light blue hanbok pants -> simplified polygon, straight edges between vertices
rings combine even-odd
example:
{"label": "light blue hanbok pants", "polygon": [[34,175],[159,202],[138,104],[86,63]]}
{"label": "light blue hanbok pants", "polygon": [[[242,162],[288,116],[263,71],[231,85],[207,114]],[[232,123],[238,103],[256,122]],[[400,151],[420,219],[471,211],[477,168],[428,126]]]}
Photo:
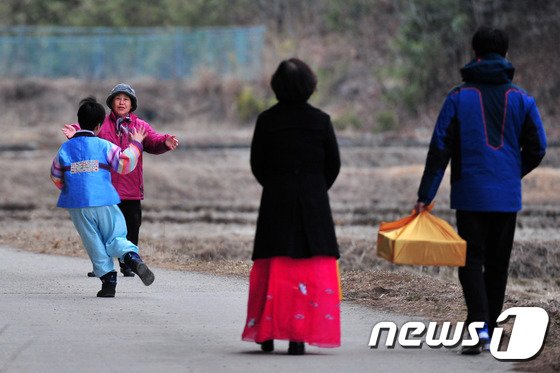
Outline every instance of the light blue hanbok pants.
{"label": "light blue hanbok pants", "polygon": [[125,254],[132,251],[138,253],[138,247],[126,239],[127,231],[125,219],[121,211],[117,205],[80,208],[71,208],[67,209],[74,224],[82,240],[84,246],[93,264],[93,270],[96,276],[100,277],[114,270],[114,265],[113,258],[117,258],[121,259]]}

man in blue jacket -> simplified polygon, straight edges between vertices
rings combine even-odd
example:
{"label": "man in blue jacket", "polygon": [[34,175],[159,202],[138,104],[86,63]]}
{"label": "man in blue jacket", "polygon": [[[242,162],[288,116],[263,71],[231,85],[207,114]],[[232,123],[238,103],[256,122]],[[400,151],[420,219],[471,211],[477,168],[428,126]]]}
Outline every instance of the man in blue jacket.
{"label": "man in blue jacket", "polygon": [[507,281],[509,261],[515,232],[517,212],[522,208],[521,179],[539,165],[545,154],[546,138],[541,120],[534,98],[512,83],[514,68],[506,58],[509,43],[507,34],[501,30],[481,26],[471,39],[476,58],[461,69],[463,83],[450,91],[442,107],[432,137],[415,207],[415,211],[422,211],[435,197],[449,160],[451,160],[451,208],[456,210],[458,232],[467,243],[466,266],[459,268],[459,277],[468,311],[466,325],[473,322],[484,322],[486,326],[478,331],[480,342],[477,346],[462,349],[463,354],[477,354],[487,345],[503,305]]}

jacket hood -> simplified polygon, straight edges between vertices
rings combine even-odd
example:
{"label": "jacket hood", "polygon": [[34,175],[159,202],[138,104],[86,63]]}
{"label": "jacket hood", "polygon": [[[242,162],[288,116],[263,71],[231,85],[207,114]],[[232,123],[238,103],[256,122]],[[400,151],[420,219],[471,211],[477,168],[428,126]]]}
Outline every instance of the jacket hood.
{"label": "jacket hood", "polygon": [[508,60],[497,54],[489,54],[480,58],[474,59],[463,67],[460,71],[464,82],[469,82],[495,84],[501,84],[510,83],[513,79],[515,69],[511,63]]}

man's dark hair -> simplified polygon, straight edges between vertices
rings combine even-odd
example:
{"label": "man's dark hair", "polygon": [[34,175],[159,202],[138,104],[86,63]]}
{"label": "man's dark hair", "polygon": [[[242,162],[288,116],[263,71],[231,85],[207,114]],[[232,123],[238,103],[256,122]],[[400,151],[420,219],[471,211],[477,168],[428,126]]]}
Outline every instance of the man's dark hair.
{"label": "man's dark hair", "polygon": [[302,103],[306,102],[316,89],[317,81],[316,75],[308,65],[302,61],[296,58],[291,58],[281,62],[276,71],[272,76],[271,81],[271,87],[275,94],[279,102]]}
{"label": "man's dark hair", "polygon": [[101,124],[104,120],[105,116],[105,110],[103,106],[99,103],[98,103],[94,97],[88,97],[81,100],[79,104],[79,108],[77,114],[78,118],[78,122],[81,128],[82,129],[89,130],[93,131],[97,125]]}
{"label": "man's dark hair", "polygon": [[472,37],[472,47],[477,57],[481,57],[490,53],[495,53],[499,54],[503,57],[505,57],[509,46],[509,38],[505,31],[499,29],[486,26],[480,26]]}

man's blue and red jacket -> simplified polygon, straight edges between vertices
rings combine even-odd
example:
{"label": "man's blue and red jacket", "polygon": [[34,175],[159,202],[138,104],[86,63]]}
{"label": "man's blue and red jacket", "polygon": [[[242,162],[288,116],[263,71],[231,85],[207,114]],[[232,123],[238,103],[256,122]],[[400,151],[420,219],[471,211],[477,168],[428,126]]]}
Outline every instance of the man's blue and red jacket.
{"label": "man's blue and red jacket", "polygon": [[539,165],[546,152],[546,138],[541,119],[534,98],[512,83],[514,69],[509,61],[497,54],[490,54],[472,61],[461,69],[464,83],[452,90],[448,95],[439,114],[431,141],[424,172],[418,193],[418,200],[427,204],[431,202],[436,194],[448,163],[451,158],[451,209],[475,211],[518,212],[522,207],[521,178]]}

